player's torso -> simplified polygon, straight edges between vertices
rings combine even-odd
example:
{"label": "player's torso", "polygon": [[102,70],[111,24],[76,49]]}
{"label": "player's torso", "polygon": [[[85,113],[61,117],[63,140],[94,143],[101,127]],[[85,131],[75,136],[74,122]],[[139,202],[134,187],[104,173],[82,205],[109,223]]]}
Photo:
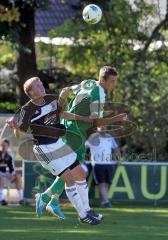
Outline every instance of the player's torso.
{"label": "player's torso", "polygon": [[[99,105],[99,109],[101,112],[101,106],[103,106],[105,98],[105,94],[103,89],[99,87],[96,80],[92,80],[88,79],[90,80],[83,81],[80,88],[77,92],[75,97],[69,104],[67,111],[78,115],[85,116],[90,116],[91,114],[91,110],[90,106],[92,102],[96,102],[97,103],[94,103]],[[94,124],[85,122],[79,121],[77,121],[63,120],[63,122],[67,129],[68,130],[66,135],[65,136],[64,141],[77,153],[78,159],[80,162],[84,161],[85,155],[85,142],[88,136],[88,131],[93,125]]]}
{"label": "player's torso", "polygon": [[97,140],[98,140],[95,144],[94,143],[90,149],[91,151],[91,158],[94,163],[103,164],[109,164],[111,162],[112,152],[112,143],[111,138],[110,136],[104,137],[103,138],[100,134]]}
{"label": "player's torso", "polygon": [[[105,93],[102,87],[101,88],[97,81],[90,79],[88,80],[83,81],[80,88],[76,94],[75,98],[70,102],[67,111],[73,113],[83,116],[88,116],[92,115],[91,108],[91,103],[93,103],[97,106],[98,110],[98,114],[102,116],[104,103],[105,103]],[[80,132],[84,132],[91,127],[92,127],[92,123],[90,123],[79,121],[75,121],[65,120],[64,123],[65,124],[67,128],[79,128]]]}
{"label": "player's torso", "polygon": [[[54,95],[47,95],[45,96],[44,97],[44,104],[40,105],[37,105],[31,102],[28,103],[26,107],[26,111],[30,112],[30,121],[26,123],[28,124],[30,128],[37,126],[49,126],[54,127],[54,124],[58,123],[59,125],[59,114],[60,110]],[[33,135],[36,141],[36,144],[47,144],[52,143],[56,141],[56,139],[50,137],[42,136],[38,135]]]}
{"label": "player's torso", "polygon": [[10,155],[6,153],[5,156],[2,156],[2,152],[0,152],[0,172],[6,172],[9,162],[10,164],[11,159]]}

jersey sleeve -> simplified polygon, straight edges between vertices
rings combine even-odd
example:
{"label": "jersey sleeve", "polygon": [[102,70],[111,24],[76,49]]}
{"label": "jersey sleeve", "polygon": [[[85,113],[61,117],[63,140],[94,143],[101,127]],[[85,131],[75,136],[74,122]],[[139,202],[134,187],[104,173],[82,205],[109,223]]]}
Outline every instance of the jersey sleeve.
{"label": "jersey sleeve", "polygon": [[13,174],[15,173],[15,165],[12,157],[9,155],[9,158],[7,163],[9,170],[10,173]]}
{"label": "jersey sleeve", "polygon": [[32,114],[30,114],[30,110],[28,106],[23,106],[20,111],[19,114],[17,124],[20,130],[24,132],[27,132],[31,123],[31,118]]}
{"label": "jersey sleeve", "polygon": [[101,96],[100,90],[98,86],[97,86],[92,90],[91,94],[91,98],[90,109],[91,116],[94,116],[103,117],[104,104],[104,100]]}
{"label": "jersey sleeve", "polygon": [[94,146],[96,146],[100,143],[99,140],[99,134],[98,133],[94,133],[90,135],[90,136],[87,140],[85,144],[86,147],[90,148]]}
{"label": "jersey sleeve", "polygon": [[70,87],[73,93],[75,94],[80,90],[81,86],[80,84],[75,84],[77,85],[74,85]]}
{"label": "jersey sleeve", "polygon": [[81,83],[74,85],[70,87],[74,94],[76,95],[78,92],[79,91],[84,87],[85,83],[87,83],[87,80],[83,80]]}

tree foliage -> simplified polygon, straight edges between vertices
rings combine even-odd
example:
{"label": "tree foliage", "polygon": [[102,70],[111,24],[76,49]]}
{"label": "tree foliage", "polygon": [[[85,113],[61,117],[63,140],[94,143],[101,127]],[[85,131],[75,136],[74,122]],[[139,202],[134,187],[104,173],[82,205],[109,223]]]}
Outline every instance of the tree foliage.
{"label": "tree foliage", "polygon": [[23,90],[23,83],[29,78],[37,74],[36,56],[34,39],[35,37],[35,13],[36,9],[41,8],[45,8],[51,2],[47,0],[18,0],[12,1],[10,0],[0,1],[0,9],[1,13],[0,22],[0,39],[10,41],[13,47],[17,50],[18,54],[17,61],[17,72],[19,80],[16,91],[18,95],[21,105],[27,101],[27,98]]}
{"label": "tree foliage", "polygon": [[9,9],[2,5],[0,5],[0,22],[8,22],[10,24],[15,21],[16,22],[20,21],[19,20],[19,13],[18,9],[19,8],[13,7],[10,9]]}
{"label": "tree foliage", "polygon": [[[163,19],[156,25],[155,20],[157,16],[155,5],[149,3],[145,0],[135,0],[133,4],[126,0],[99,0],[91,2],[97,4],[103,9],[103,17],[100,23],[93,25],[88,25],[83,21],[81,16],[84,5],[90,3],[89,1],[81,0],[78,6],[73,5],[77,11],[77,18],[66,21],[64,25],[52,30],[49,35],[51,37],[67,37],[73,39],[74,45],[54,48],[52,50],[56,56],[59,67],[64,68],[70,72],[70,75],[65,71],[68,80],[77,81],[90,77],[96,78],[99,68],[103,65],[107,64],[115,66],[119,72],[119,80],[116,90],[113,95],[113,101],[122,102],[129,106],[131,112],[130,116],[138,125],[138,131],[127,140],[127,145],[131,148],[135,147],[136,151],[150,153],[154,147],[159,154],[158,160],[167,160],[164,156],[168,151],[168,109],[167,105],[168,99],[168,66],[167,62],[168,56],[168,51],[166,45],[168,38],[167,25],[168,27],[168,11]],[[34,14],[37,8],[45,8],[51,2],[42,0],[18,0],[12,1],[8,0],[2,2],[0,6],[0,38],[9,40],[18,52],[18,58],[17,62],[21,97],[23,92],[22,85],[25,80],[37,72],[34,39],[35,34],[34,23]],[[66,78],[65,80],[62,76],[56,85],[58,89],[67,84]],[[157,41],[160,41],[161,47],[157,48]],[[1,60],[4,65],[6,60],[2,56]],[[70,4],[70,1],[63,0],[65,4]],[[9,54],[6,58],[10,59]],[[150,47],[154,45],[153,49]]]}
{"label": "tree foliage", "polygon": [[[81,18],[69,20],[62,26],[49,32],[51,37],[63,36],[72,38],[74,41],[74,45],[56,49],[56,54],[59,64],[63,65],[73,73],[81,76],[80,80],[87,77],[97,77],[97,73],[100,66],[107,64],[115,66],[119,72],[119,82],[112,101],[122,102],[130,106],[132,118],[137,122],[139,129],[132,137],[127,139],[127,142],[136,147],[140,151],[151,151],[155,148],[164,154],[168,149],[168,132],[167,128],[168,118],[167,101],[168,103],[168,69],[167,60],[168,54],[166,46],[164,43],[166,39],[167,15],[155,28],[151,23],[157,16],[155,6],[146,2],[148,1],[138,0],[134,1],[134,5],[130,4],[129,1],[123,0],[114,1],[94,1],[100,5],[103,10],[103,18],[100,23],[93,25],[89,25],[83,22]],[[162,47],[150,49],[151,43],[156,44],[158,39],[162,42]],[[152,18],[150,24],[148,24],[147,18]],[[165,160],[162,155],[159,159]],[[82,1],[82,3],[88,3],[88,1]]]}

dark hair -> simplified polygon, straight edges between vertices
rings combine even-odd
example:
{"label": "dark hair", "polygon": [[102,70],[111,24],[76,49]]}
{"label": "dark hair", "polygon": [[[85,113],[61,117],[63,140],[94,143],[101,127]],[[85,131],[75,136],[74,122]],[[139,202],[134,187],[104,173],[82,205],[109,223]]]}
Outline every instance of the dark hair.
{"label": "dark hair", "polygon": [[115,68],[114,68],[110,66],[104,66],[100,69],[99,76],[100,77],[106,79],[111,75],[116,76],[118,75],[118,73]]}
{"label": "dark hair", "polygon": [[3,143],[3,142],[8,144],[9,147],[10,144],[9,140],[6,139],[2,139],[1,143]]}

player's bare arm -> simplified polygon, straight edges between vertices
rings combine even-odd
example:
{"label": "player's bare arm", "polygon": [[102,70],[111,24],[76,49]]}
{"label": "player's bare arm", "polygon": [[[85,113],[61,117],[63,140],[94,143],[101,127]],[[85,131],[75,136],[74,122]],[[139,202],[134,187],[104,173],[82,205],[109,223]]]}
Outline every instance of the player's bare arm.
{"label": "player's bare arm", "polygon": [[69,112],[64,111],[60,114],[60,118],[62,118],[70,120],[82,121],[87,122],[92,122],[92,118],[91,120],[90,116],[83,116],[74,114]]}
{"label": "player's bare arm", "polygon": [[119,114],[113,117],[109,117],[105,118],[106,117],[101,117],[94,115],[89,117],[93,120],[94,125],[99,126],[109,125],[119,122],[123,122],[127,120],[128,118],[126,113],[122,113],[120,114]]}
{"label": "player's bare arm", "polygon": [[73,93],[72,87],[67,87],[63,88],[59,96],[58,102],[60,106],[64,109],[66,108],[67,100]]}

